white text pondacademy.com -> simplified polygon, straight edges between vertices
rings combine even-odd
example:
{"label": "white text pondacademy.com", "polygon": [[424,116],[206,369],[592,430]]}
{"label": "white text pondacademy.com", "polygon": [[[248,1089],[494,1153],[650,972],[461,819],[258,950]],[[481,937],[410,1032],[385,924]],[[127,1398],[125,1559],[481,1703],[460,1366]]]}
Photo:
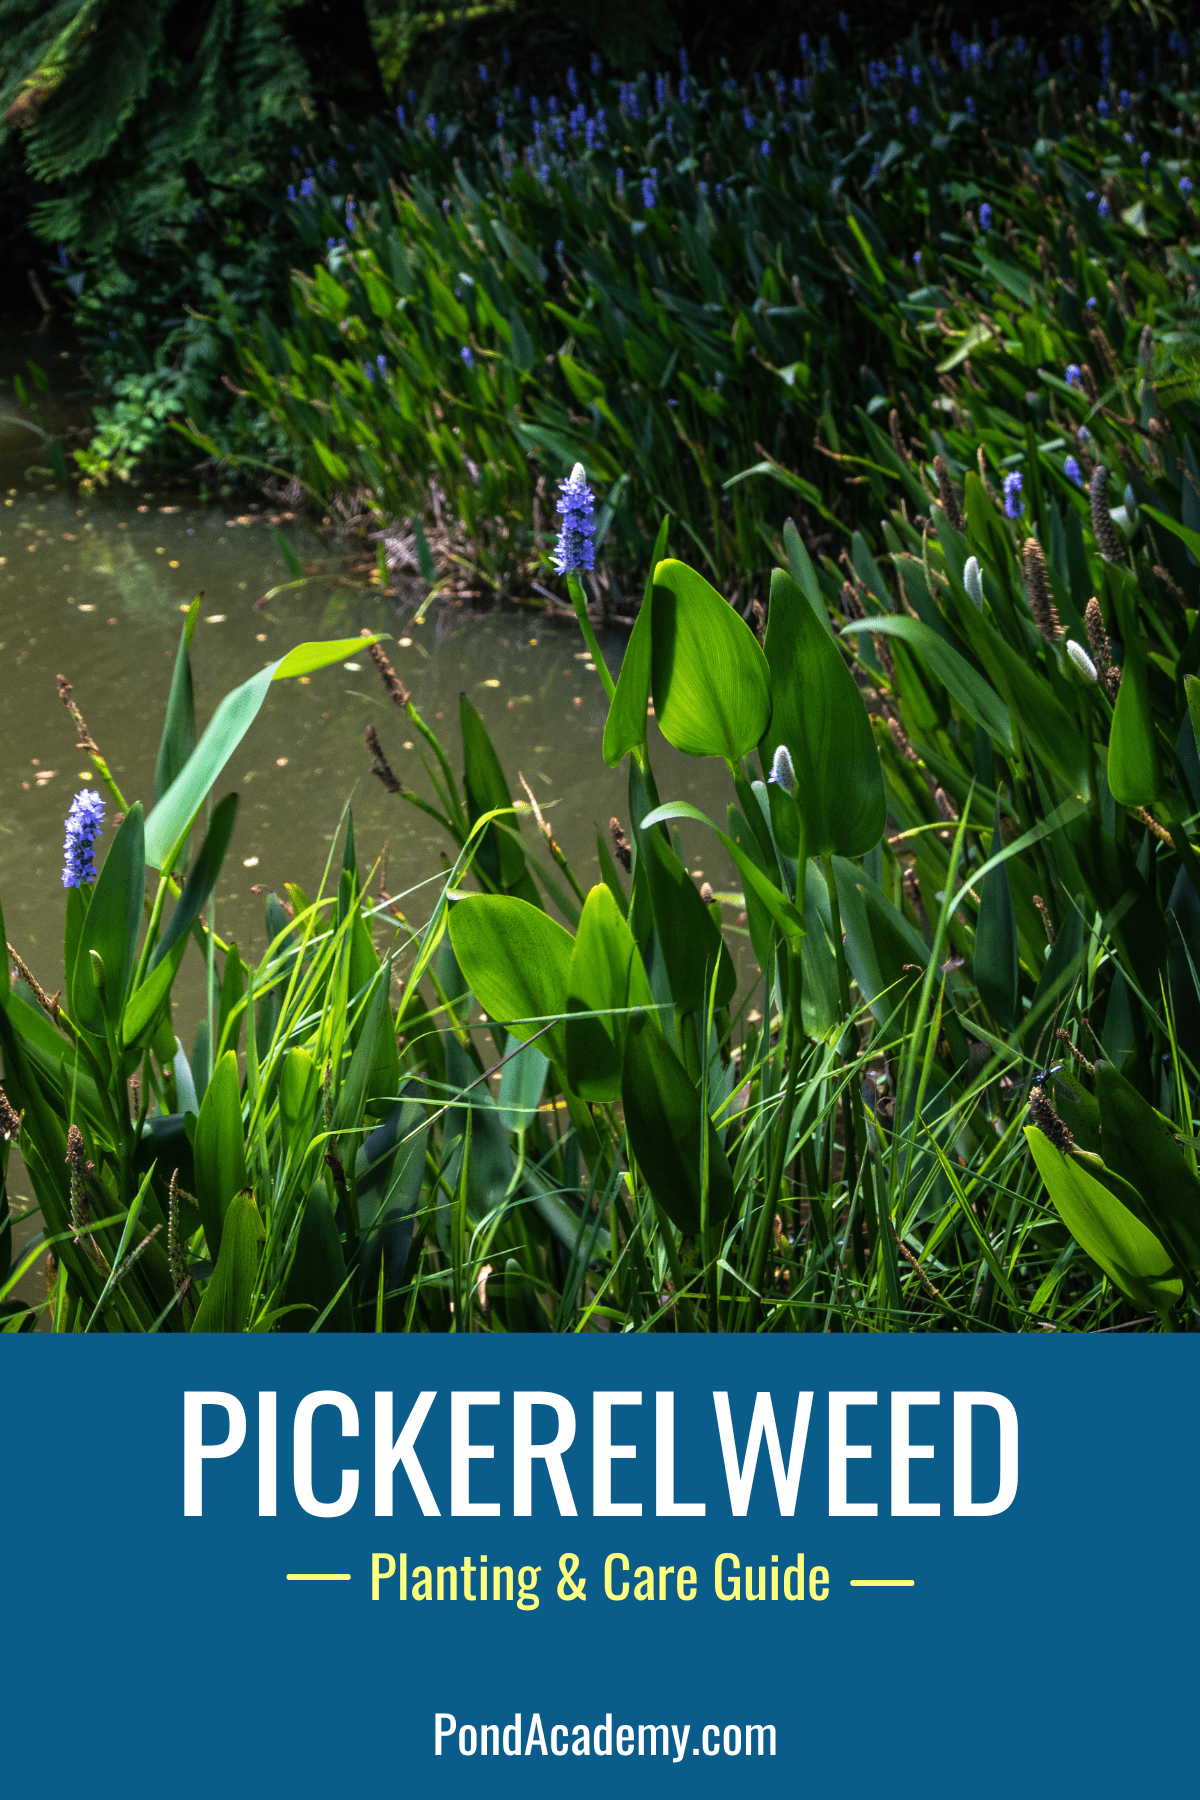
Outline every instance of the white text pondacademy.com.
{"label": "white text pondacademy.com", "polygon": [[777,1731],[773,1724],[706,1724],[699,1729],[693,1742],[691,1724],[614,1724],[611,1711],[600,1725],[544,1723],[540,1713],[531,1714],[527,1727],[519,1712],[508,1725],[460,1723],[451,1712],[437,1712],[434,1717],[434,1754],[513,1756],[661,1756],[678,1764],[690,1750],[693,1756],[775,1756]]}

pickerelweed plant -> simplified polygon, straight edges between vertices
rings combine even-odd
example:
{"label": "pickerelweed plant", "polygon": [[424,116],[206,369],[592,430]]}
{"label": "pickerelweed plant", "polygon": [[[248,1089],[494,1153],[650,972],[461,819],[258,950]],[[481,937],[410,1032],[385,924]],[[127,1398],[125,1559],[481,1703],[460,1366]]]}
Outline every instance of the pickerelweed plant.
{"label": "pickerelweed plant", "polygon": [[[95,882],[70,888],[63,993],[50,998],[12,948],[19,979],[0,990],[0,1157],[19,1145],[47,1234],[0,1290],[10,1330],[34,1323],[35,1312],[7,1298],[23,1270],[47,1255],[48,1304],[56,1329],[1077,1329],[1175,1318],[1194,1265],[1190,1147],[1171,1120],[1191,1120],[1190,1003],[1173,929],[1190,922],[1161,832],[1188,858],[1190,802],[1134,847],[1121,762],[1140,666],[1129,631],[1115,710],[1018,617],[1001,513],[979,486],[958,542],[934,515],[949,570],[976,540],[985,605],[939,597],[968,640],[885,606],[836,636],[823,580],[789,529],[790,568],[773,574],[763,643],[698,572],[666,555],[666,522],[603,733],[609,765],[629,759],[629,832],[596,842],[601,881],[585,890],[531,801],[540,834],[528,845],[496,754],[473,706],[461,700],[463,783],[377,642],[368,645],[389,697],[427,744],[432,800],[402,787],[372,726],[373,772],[444,825],[457,852],[449,878],[415,927],[399,910],[421,898],[366,897],[349,826],[342,861],[311,899],[296,886],[266,900],[271,946],[255,968],[218,937],[211,895],[237,809],[233,794],[216,805],[185,875],[183,845],[271,680],[344,658],[348,643],[305,646],[229,695],[192,749],[189,619],[185,625],[149,816],[117,792],[98,749],[91,758],[124,816]],[[732,787],[723,828],[657,793],[647,732],[651,706],[663,735],[685,754],[723,761]],[[688,876],[670,827],[685,817],[717,832],[742,887],[744,931]],[[1022,1130],[1029,1067],[1108,994],[1094,1076],[1039,1074],[1032,1097],[1032,1161]],[[189,1057],[173,1027],[171,989],[190,934],[205,962],[208,1001]],[[900,682],[847,664],[854,641],[911,672],[934,711],[912,747]],[[1050,959],[1029,948],[1028,907],[1059,915]],[[895,566],[904,582],[923,559],[904,550]]]}
{"label": "pickerelweed plant", "polygon": [[1013,322],[1024,373],[1007,400],[1022,421],[1039,365],[1056,375],[1087,363],[1094,326],[1115,338],[1148,328],[1157,366],[1190,372],[1196,356],[1192,94],[1183,39],[1132,32],[1057,49],[1055,70],[1023,40],[955,45],[948,59],[912,43],[891,63],[854,66],[844,51],[738,86],[694,77],[585,82],[582,97],[547,105],[489,82],[458,117],[405,115],[362,135],[354,154],[309,155],[280,217],[297,239],[290,316],[223,321],[240,345],[237,382],[288,443],[287,464],[324,500],[353,490],[383,523],[441,507],[463,523],[479,588],[527,594],[529,570],[548,572],[551,495],[577,461],[596,491],[597,582],[636,594],[656,519],[666,512],[697,566],[744,607],[755,579],[783,558],[782,521],[794,509],[808,541],[876,533],[873,439],[860,420],[926,434],[946,422],[941,376],[986,357],[997,315],[1052,275],[1065,287],[1054,316],[1054,359],[1031,323]]}

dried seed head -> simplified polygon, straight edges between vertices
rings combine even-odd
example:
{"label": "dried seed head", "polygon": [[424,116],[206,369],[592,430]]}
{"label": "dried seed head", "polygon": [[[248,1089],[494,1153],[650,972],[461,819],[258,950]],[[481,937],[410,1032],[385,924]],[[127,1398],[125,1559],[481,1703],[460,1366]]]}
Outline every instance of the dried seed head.
{"label": "dried seed head", "polygon": [[15,1141],[19,1134],[21,1122],[20,1118],[9,1101],[2,1087],[0,1087],[0,1136],[9,1141]]}
{"label": "dried seed head", "polygon": [[1113,663],[1111,648],[1098,599],[1093,596],[1085,611],[1085,623],[1094,661],[1111,700],[1115,700],[1120,681],[1120,671]]}
{"label": "dried seed head", "polygon": [[1055,935],[1053,926],[1046,903],[1041,895],[1033,894],[1033,901],[1039,912],[1049,945],[1053,946],[1055,939]]}
{"label": "dried seed head", "polygon": [[372,758],[371,771],[381,782],[388,793],[392,795],[401,791],[401,785],[391,768],[382,750],[375,727],[369,724],[365,730],[365,741]]}
{"label": "dried seed head", "polygon": [[629,841],[621,826],[620,819],[615,816],[610,818],[609,827],[615,854],[617,860],[627,873],[632,870],[632,849]]}
{"label": "dried seed head", "polygon": [[411,697],[410,692],[402,682],[379,644],[375,643],[368,646],[368,653],[378,672],[386,692],[395,705],[402,709],[407,708]]}
{"label": "dried seed head", "polygon": [[1089,335],[1105,373],[1110,380],[1115,380],[1119,372],[1113,351],[1106,336],[1098,326],[1094,326],[1089,330]]}
{"label": "dried seed head", "polygon": [[1061,634],[1061,623],[1053,602],[1045,556],[1037,539],[1031,536],[1026,540],[1024,548],[1024,565],[1026,584],[1030,608],[1043,640],[1049,645],[1053,644]]}
{"label": "dried seed head", "polygon": [[65,706],[69,706],[74,687],[60,672],[56,677],[57,692],[61,703]]}
{"label": "dried seed head", "polygon": [[907,463],[912,460],[902,437],[897,409],[891,408],[888,419],[889,431],[893,445],[898,455]]}
{"label": "dried seed head", "polygon": [[1107,562],[1118,561],[1122,552],[1111,517],[1108,500],[1108,469],[1102,464],[1095,469],[1090,486],[1090,501],[1093,532],[1100,552]]}
{"label": "dried seed head", "polygon": [[1064,1153],[1069,1153],[1074,1147],[1074,1139],[1066,1124],[1056,1112],[1042,1087],[1034,1086],[1029,1095],[1029,1110],[1033,1123],[1047,1138],[1054,1147]]}
{"label": "dried seed head", "polygon": [[872,633],[872,641],[881,670],[890,682],[894,682],[895,674],[895,667],[894,660],[886,635],[878,633]]}
{"label": "dried seed head", "polygon": [[766,610],[761,599],[755,597],[751,603],[751,627],[760,644],[764,643],[767,619]]}
{"label": "dried seed head", "polygon": [[988,471],[984,448],[981,443],[977,448],[977,462],[980,479],[985,492],[990,500],[998,504],[997,496],[988,478]]}
{"label": "dried seed head", "polygon": [[912,745],[899,721],[893,717],[889,717],[887,722],[889,731],[894,743],[905,759],[912,763],[916,764],[920,762],[920,758]]}
{"label": "dried seed head", "polygon": [[65,1160],[75,1173],[81,1172],[85,1159],[85,1146],[83,1137],[79,1127],[73,1123],[68,1128]]}
{"label": "dried seed head", "polygon": [[1183,592],[1171,577],[1166,569],[1159,565],[1153,565],[1153,573],[1155,578],[1173,604],[1182,610],[1186,607],[1186,601]]}
{"label": "dried seed head", "polygon": [[948,521],[952,528],[958,531],[963,530],[964,520],[945,460],[939,455],[934,458],[934,471],[938,486],[940,503]]}
{"label": "dried seed head", "polygon": [[1044,236],[1039,236],[1037,250],[1040,271],[1044,283],[1050,285],[1054,278],[1054,266],[1050,249]]}
{"label": "dried seed head", "polygon": [[843,615],[847,622],[864,617],[864,611],[853,586],[849,581],[845,581],[842,586],[840,597]]}
{"label": "dried seed head", "polygon": [[1159,841],[1169,845],[1173,843],[1170,831],[1165,827],[1143,806],[1136,806],[1132,810],[1136,816]]}
{"label": "dried seed head", "polygon": [[1058,1041],[1071,1056],[1091,1075],[1095,1076],[1095,1065],[1087,1059],[1077,1045],[1073,1043],[1067,1031],[1063,1027],[1058,1027],[1055,1034]]}
{"label": "dried seed head", "polygon": [[1099,405],[1100,396],[1092,370],[1088,364],[1084,363],[1081,368],[1081,379],[1084,391],[1092,408]]}
{"label": "dried seed head", "polygon": [[180,1293],[187,1279],[185,1261],[179,1227],[179,1203],[178,1172],[177,1168],[171,1177],[168,1199],[168,1237],[167,1252],[169,1272],[175,1293]]}

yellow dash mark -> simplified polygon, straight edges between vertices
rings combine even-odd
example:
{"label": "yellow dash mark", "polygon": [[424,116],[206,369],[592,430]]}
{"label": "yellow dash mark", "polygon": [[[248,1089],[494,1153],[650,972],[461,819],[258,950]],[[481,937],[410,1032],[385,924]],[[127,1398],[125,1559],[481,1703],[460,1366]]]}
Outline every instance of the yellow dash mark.
{"label": "yellow dash mark", "polygon": [[915,1581],[910,1579],[851,1579],[850,1586],[858,1588],[872,1587],[903,1588],[910,1588],[915,1586]]}
{"label": "yellow dash mark", "polygon": [[351,1575],[347,1573],[288,1573],[285,1578],[290,1582],[347,1582],[351,1580]]}

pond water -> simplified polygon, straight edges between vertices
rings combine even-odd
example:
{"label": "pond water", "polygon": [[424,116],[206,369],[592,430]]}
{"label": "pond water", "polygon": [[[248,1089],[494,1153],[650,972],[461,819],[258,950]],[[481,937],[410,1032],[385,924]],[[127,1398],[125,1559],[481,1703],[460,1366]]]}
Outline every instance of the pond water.
{"label": "pond water", "polygon": [[[584,888],[600,878],[594,838],[614,813],[627,825],[626,775],[606,769],[600,751],[607,702],[574,623],[523,610],[477,616],[433,609],[420,627],[379,592],[338,579],[336,554],[299,522],[282,526],[304,563],[330,568],[330,577],[278,596],[256,611],[254,602],[289,577],[269,526],[240,522],[247,497],[203,507],[167,493],[119,488],[82,499],[72,488],[25,479],[38,440],[0,422],[0,893],[7,937],[50,994],[61,986],[63,820],[75,791],[98,785],[55,688],[61,672],[123,795],[147,803],[183,613],[195,593],[204,592],[193,647],[198,731],[224,692],[305,639],[386,632],[385,650],[461,772],[458,694],[465,692],[481,713],[515,798],[524,774]],[[237,825],[217,891],[217,930],[250,958],[267,945],[261,886],[281,892],[289,879],[314,893],[347,801],[352,805],[360,866],[364,877],[387,847],[388,889],[414,922],[426,918],[451,840],[417,809],[387,794],[369,771],[363,730],[375,723],[390,763],[405,784],[430,795],[407,717],[388,703],[369,658],[362,654],[312,677],[273,684],[261,712],[214,791],[240,794]],[[687,798],[723,825],[729,785],[725,771],[678,756],[652,727],[652,757],[663,797]],[[712,835],[688,825],[682,838],[690,868],[720,890],[738,886],[732,866]],[[202,993],[201,958],[187,957],[176,985],[176,1030],[190,1051]],[[626,639],[615,633],[601,646],[615,673]],[[532,820],[525,819],[525,838],[541,847]],[[44,361],[48,352],[36,343],[24,353]]]}

